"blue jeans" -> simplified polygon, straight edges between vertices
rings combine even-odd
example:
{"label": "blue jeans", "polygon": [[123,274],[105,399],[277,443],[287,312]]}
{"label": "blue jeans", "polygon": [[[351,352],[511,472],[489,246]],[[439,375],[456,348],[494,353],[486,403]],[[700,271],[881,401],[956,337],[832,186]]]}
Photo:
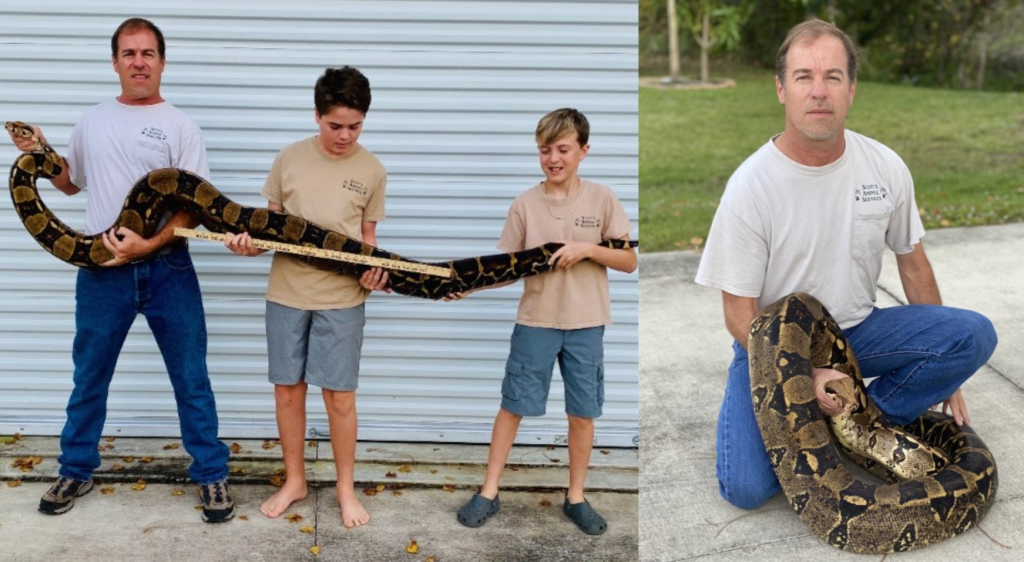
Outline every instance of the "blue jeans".
{"label": "blue jeans", "polygon": [[[844,330],[865,379],[876,377],[867,387],[868,393],[883,413],[895,424],[906,424],[919,416],[930,407],[945,400],[990,358],[996,346],[997,337],[991,322],[980,314],[970,311],[935,305],[908,305],[874,310],[861,324]],[[717,475],[721,496],[739,508],[754,509],[766,502],[781,489],[766,452],[753,412],[747,351],[734,341],[735,356],[731,365],[725,395],[718,419],[717,438]]]}
{"label": "blue jeans", "polygon": [[74,387],[67,406],[67,419],[61,435],[60,476],[87,480],[100,464],[98,446],[105,421],[108,391],[119,354],[132,324],[139,313],[144,315],[158,344],[174,390],[183,444],[193,460],[188,473],[198,484],[208,484],[224,479],[227,474],[228,447],[217,440],[218,420],[214,398],[206,366],[207,334],[199,285],[188,250],[181,250],[143,262],[78,272],[76,292],[76,333],[73,346]]}

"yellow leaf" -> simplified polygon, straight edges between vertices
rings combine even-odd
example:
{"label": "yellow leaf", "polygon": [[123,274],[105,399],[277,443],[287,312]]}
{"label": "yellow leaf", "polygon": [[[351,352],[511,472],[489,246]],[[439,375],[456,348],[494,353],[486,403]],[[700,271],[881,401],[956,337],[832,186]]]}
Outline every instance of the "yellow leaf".
{"label": "yellow leaf", "polygon": [[136,483],[132,485],[132,489],[137,491],[141,491],[145,489],[146,489],[147,485],[145,481],[141,479],[136,482]]}
{"label": "yellow leaf", "polygon": [[277,442],[275,441],[267,440],[262,444],[262,448],[266,450],[272,449],[277,446]]}
{"label": "yellow leaf", "polygon": [[235,453],[236,454],[241,452],[242,448],[240,444],[236,443],[232,443],[229,448],[230,448],[231,453]]}
{"label": "yellow leaf", "polygon": [[111,471],[116,472],[122,471],[124,469],[123,465],[116,463],[114,463],[111,468]]}
{"label": "yellow leaf", "polygon": [[945,219],[941,219],[938,224],[942,227],[947,227],[951,224],[949,220]]}
{"label": "yellow leaf", "polygon": [[692,237],[690,240],[691,245],[695,246],[699,246],[704,243],[704,239],[700,237]]}
{"label": "yellow leaf", "polygon": [[365,488],[363,491],[364,495],[371,496],[373,496],[377,494],[377,489],[372,487],[368,488]]}
{"label": "yellow leaf", "polygon": [[376,489],[378,492],[382,492],[386,489],[386,485],[384,484],[380,484],[376,486]]}
{"label": "yellow leaf", "polygon": [[436,562],[436,556],[430,556],[425,559],[424,562]]}
{"label": "yellow leaf", "polygon": [[310,526],[307,525],[300,528],[300,532],[307,534],[311,534],[315,531],[314,527]]}
{"label": "yellow leaf", "polygon": [[318,448],[318,442],[314,441],[310,441],[309,443],[308,441],[308,447],[311,448]]}
{"label": "yellow leaf", "polygon": [[163,449],[166,450],[172,450],[177,449],[180,447],[180,443],[176,442],[172,442],[165,445],[164,445]]}
{"label": "yellow leaf", "polygon": [[392,492],[394,496],[400,496],[404,493],[402,491],[398,490],[393,490]]}
{"label": "yellow leaf", "polygon": [[289,521],[293,523],[301,522],[304,518],[302,516],[296,513],[291,513],[293,514],[286,515],[284,518]]}
{"label": "yellow leaf", "polygon": [[153,458],[152,456],[145,456],[139,459],[140,464],[141,463],[148,464],[148,463],[152,463],[154,459]]}
{"label": "yellow leaf", "polygon": [[186,493],[181,489],[178,488],[174,489],[169,493],[173,496],[182,496]]}
{"label": "yellow leaf", "polygon": [[105,438],[105,442],[106,441],[111,443],[114,442],[116,438],[112,436],[109,436]]}
{"label": "yellow leaf", "polygon": [[132,456],[124,456],[126,457],[122,457],[122,460],[127,463],[133,463],[135,460],[136,459]]}
{"label": "yellow leaf", "polygon": [[249,519],[250,518],[246,515],[241,515],[240,514],[239,519],[243,521],[248,521]]}
{"label": "yellow leaf", "polygon": [[12,488],[18,487],[22,484],[22,480],[9,480],[8,482],[7,480],[7,485]]}
{"label": "yellow leaf", "polygon": [[442,490],[446,492],[453,493],[455,490],[453,485],[442,485]]}
{"label": "yellow leaf", "polygon": [[283,486],[283,479],[279,476],[274,476],[270,478],[270,484],[271,484],[276,487],[280,487]]}
{"label": "yellow leaf", "polygon": [[404,473],[409,473],[411,472],[411,468],[405,465],[403,465],[399,467],[398,471]]}
{"label": "yellow leaf", "polygon": [[410,554],[417,554],[418,552],[418,546],[416,541],[412,540],[408,546],[406,548],[406,552]]}
{"label": "yellow leaf", "polygon": [[204,507],[204,505],[202,504],[197,504],[199,505],[195,505],[194,508],[197,511],[201,511]]}
{"label": "yellow leaf", "polygon": [[229,469],[230,474],[245,474],[246,472],[245,468],[236,466],[234,466]]}
{"label": "yellow leaf", "polygon": [[109,487],[105,487],[100,490],[101,494],[105,495],[109,495],[114,493],[115,489],[112,487],[107,486]]}
{"label": "yellow leaf", "polygon": [[[23,435],[19,433],[15,433],[13,437],[14,437],[15,441],[20,441],[24,440],[24,436]],[[1021,188],[1021,191],[1024,191],[1024,188]]]}
{"label": "yellow leaf", "polygon": [[317,556],[321,551],[320,547],[315,545],[310,547],[309,552],[315,556]]}

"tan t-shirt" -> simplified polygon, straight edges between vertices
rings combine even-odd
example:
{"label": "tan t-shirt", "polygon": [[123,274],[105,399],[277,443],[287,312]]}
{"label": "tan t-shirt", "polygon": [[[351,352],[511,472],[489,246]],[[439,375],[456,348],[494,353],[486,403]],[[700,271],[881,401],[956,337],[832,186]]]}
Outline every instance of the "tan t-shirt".
{"label": "tan t-shirt", "polygon": [[[604,240],[627,238],[631,228],[625,210],[613,191],[608,187],[581,179],[580,198],[572,214],[561,220],[554,218],[567,215],[575,202],[575,196],[559,201],[548,201],[550,210],[546,207],[542,185],[538,185],[521,194],[511,205],[498,246],[503,251],[517,251],[542,245],[549,242],[576,241],[598,243]],[[585,259],[566,270],[558,270],[525,279],[525,287],[518,309],[517,322],[526,326],[563,329],[578,329],[610,324],[611,320],[607,267]]]}
{"label": "tan t-shirt", "polygon": [[[283,205],[284,211],[361,241],[361,226],[364,221],[376,222],[385,219],[385,204],[386,170],[376,157],[361,145],[357,145],[352,153],[341,158],[329,158],[316,145],[316,136],[286,146],[276,157],[262,193],[269,201]],[[370,293],[360,286],[357,278],[319,269],[285,253],[274,253],[268,284],[266,300],[290,307],[306,310],[343,309],[361,305]]]}

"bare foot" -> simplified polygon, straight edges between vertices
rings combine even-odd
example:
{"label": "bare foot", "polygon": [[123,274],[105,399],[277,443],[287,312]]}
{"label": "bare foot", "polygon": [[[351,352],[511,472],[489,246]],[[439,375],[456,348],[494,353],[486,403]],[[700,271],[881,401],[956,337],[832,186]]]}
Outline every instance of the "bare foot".
{"label": "bare foot", "polygon": [[293,502],[299,501],[307,497],[307,489],[305,481],[298,481],[286,480],[281,489],[270,498],[263,503],[260,509],[263,514],[270,518],[276,518],[286,511]]}
{"label": "bare foot", "polygon": [[346,528],[354,528],[366,524],[370,521],[370,517],[361,504],[353,489],[349,488],[346,490],[338,489],[337,494],[340,506],[343,523]]}

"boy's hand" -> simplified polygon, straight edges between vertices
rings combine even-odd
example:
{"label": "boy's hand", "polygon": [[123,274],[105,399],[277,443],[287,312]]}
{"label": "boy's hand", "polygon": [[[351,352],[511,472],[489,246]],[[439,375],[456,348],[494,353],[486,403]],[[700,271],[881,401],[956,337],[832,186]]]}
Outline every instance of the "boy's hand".
{"label": "boy's hand", "polygon": [[393,290],[387,286],[388,278],[388,273],[382,269],[377,267],[367,270],[360,278],[360,285],[364,288],[371,291],[383,291],[390,294]]}
{"label": "boy's hand", "polygon": [[549,264],[553,265],[558,269],[567,269],[579,262],[592,256],[591,252],[596,245],[584,242],[571,241],[573,242],[563,242],[563,247],[556,251],[549,260]]}

